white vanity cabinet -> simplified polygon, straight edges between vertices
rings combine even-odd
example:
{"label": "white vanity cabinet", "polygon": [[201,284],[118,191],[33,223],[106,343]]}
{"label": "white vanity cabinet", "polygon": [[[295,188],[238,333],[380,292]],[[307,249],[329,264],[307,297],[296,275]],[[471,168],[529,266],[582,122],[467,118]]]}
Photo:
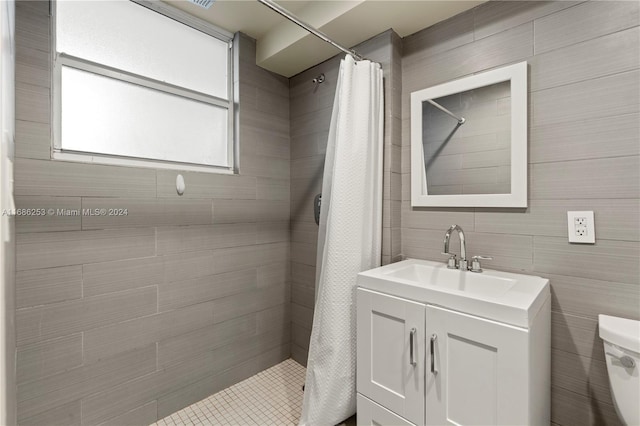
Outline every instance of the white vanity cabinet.
{"label": "white vanity cabinet", "polygon": [[530,376],[539,373],[530,370],[531,360],[529,355],[530,335],[529,330],[457,312],[435,306],[426,306],[426,337],[430,348],[427,354],[426,397],[427,425],[522,425],[535,424],[530,405]]}
{"label": "white vanity cabinet", "polygon": [[416,425],[424,423],[425,391],[425,305],[399,298],[370,291],[357,289],[357,386],[358,392]]}
{"label": "white vanity cabinet", "polygon": [[529,327],[520,327],[433,305],[427,300],[422,303],[370,289],[357,288],[357,357],[358,425],[528,425],[549,424],[549,332],[550,304],[548,296],[538,308],[536,318]]}

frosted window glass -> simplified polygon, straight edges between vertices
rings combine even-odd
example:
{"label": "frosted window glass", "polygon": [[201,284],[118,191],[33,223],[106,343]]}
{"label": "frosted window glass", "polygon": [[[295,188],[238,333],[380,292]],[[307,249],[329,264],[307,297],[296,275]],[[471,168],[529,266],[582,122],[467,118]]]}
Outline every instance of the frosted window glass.
{"label": "frosted window glass", "polygon": [[61,149],[104,154],[228,167],[227,110],[223,108],[72,68],[63,66],[61,76]]}
{"label": "frosted window glass", "polygon": [[57,51],[98,63],[228,100],[228,59],[229,47],[227,43],[127,0],[85,0],[81,1],[59,0],[56,4],[56,35]]}

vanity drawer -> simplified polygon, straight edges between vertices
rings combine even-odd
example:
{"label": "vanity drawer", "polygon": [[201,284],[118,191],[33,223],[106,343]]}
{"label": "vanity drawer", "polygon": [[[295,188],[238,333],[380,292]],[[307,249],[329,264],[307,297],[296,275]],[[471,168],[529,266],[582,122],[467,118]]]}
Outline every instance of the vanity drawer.
{"label": "vanity drawer", "polygon": [[391,426],[415,426],[415,425],[394,413],[377,404],[361,394],[357,394],[357,426],[372,426],[376,425]]}

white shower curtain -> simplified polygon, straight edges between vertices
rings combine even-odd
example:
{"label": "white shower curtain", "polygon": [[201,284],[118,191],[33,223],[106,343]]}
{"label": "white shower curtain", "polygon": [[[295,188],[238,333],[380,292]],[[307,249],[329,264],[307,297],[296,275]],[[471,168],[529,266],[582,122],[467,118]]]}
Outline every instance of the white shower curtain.
{"label": "white shower curtain", "polygon": [[383,105],[383,80],[380,65],[369,61],[355,62],[351,55],[342,60],[338,80],[325,159],[316,270],[316,302],[310,344],[303,405],[300,425],[324,426],[334,425],[353,415],[356,409],[356,320],[355,293],[357,273],[380,265],[381,253],[382,201]]}

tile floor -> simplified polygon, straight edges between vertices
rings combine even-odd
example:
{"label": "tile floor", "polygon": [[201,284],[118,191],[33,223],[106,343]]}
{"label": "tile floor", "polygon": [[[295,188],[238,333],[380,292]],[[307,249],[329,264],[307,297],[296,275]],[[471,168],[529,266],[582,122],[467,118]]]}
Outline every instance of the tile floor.
{"label": "tile floor", "polygon": [[288,425],[297,425],[300,416],[303,394],[302,388],[305,378],[305,368],[291,359],[287,360],[194,404],[158,421],[154,426],[194,425],[243,425],[271,425],[275,426]]}

